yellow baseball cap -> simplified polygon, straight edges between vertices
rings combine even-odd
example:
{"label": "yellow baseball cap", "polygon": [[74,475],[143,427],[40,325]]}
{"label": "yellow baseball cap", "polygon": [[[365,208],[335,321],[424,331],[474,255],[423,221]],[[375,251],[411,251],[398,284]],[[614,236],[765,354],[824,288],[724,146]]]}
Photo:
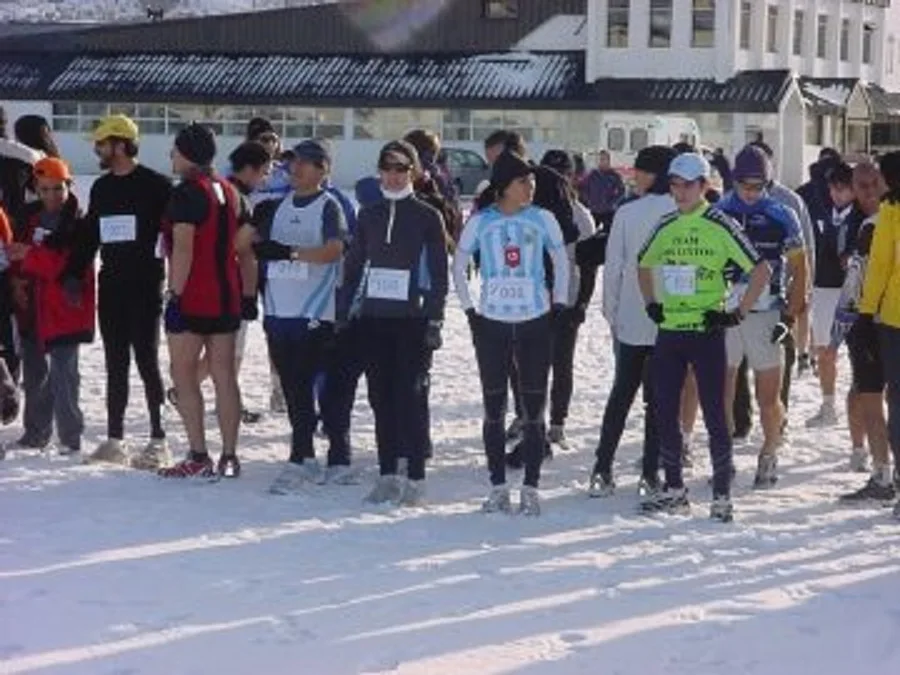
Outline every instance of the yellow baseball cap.
{"label": "yellow baseball cap", "polygon": [[139,130],[135,122],[125,115],[117,114],[103,118],[93,132],[93,138],[94,142],[101,142],[112,137],[133,141],[137,141],[139,137]]}

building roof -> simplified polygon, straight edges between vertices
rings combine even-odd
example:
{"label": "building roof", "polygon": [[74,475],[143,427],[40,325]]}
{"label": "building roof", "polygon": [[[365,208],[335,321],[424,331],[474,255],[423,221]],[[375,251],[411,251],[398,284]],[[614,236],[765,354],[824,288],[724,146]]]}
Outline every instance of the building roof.
{"label": "building roof", "polygon": [[[344,54],[386,52],[423,53],[481,53],[507,50],[556,15],[586,15],[588,0],[518,0],[515,18],[493,19],[484,17],[482,0],[404,0],[392,3],[372,2],[368,0],[348,0],[343,2],[257,12],[100,25],[67,33],[49,43],[40,36],[21,36],[0,40],[0,50],[49,50],[90,52],[118,51],[239,54]],[[559,44],[555,50],[573,49],[569,44]]]}
{"label": "building roof", "polygon": [[900,92],[887,92],[878,85],[870,84],[867,89],[873,117],[878,121],[885,121],[900,122]]}
{"label": "building roof", "polygon": [[848,104],[855,88],[860,85],[860,80],[856,78],[822,78],[800,77],[798,81],[804,99],[813,111],[823,114],[841,114]]}
{"label": "building roof", "polygon": [[768,71],[741,71],[725,82],[717,82],[711,79],[687,79],[601,78],[588,86],[588,97],[599,109],[704,112],[749,112],[774,113],[778,111],[780,103],[792,84],[793,76],[789,70],[772,70]]}

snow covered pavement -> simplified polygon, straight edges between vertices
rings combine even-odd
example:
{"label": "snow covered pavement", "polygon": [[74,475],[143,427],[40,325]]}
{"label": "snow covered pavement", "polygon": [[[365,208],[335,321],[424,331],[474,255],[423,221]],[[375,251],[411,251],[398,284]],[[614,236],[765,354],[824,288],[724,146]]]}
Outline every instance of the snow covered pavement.
{"label": "snow covered pavement", "polygon": [[[409,511],[364,508],[360,502],[375,471],[372,418],[360,397],[354,428],[355,455],[366,476],[361,486],[311,488],[303,497],[275,497],[265,491],[287,454],[287,420],[271,416],[243,432],[244,475],[240,480],[201,485],[165,481],[124,469],[84,466],[32,454],[12,453],[0,469],[0,673],[82,673],[94,675],[243,673],[480,675],[519,674],[686,675],[900,673],[900,528],[883,508],[840,508],[835,497],[866,479],[846,471],[849,444],[844,425],[835,431],[807,432],[802,423],[818,406],[817,387],[810,377],[795,386],[790,447],[782,454],[782,478],[775,490],[753,494],[754,445],[739,449],[734,525],[708,522],[708,460],[702,457],[690,486],[695,504],[693,518],[648,518],[636,515],[634,460],[640,449],[641,418],[635,410],[618,457],[619,491],[609,500],[588,500],[584,493],[612,372],[611,344],[598,307],[592,309],[579,346],[576,391],[568,433],[576,448],[545,466],[544,515],[536,519],[480,514],[477,506],[488,489],[480,443],[480,394],[465,321],[457,307],[450,306],[444,350],[438,354],[432,380],[435,457],[429,479],[429,508]],[[82,353],[83,401],[89,427],[86,448],[101,440],[105,425],[101,348],[96,344]],[[268,371],[260,327],[254,325],[242,380],[250,409],[262,409],[268,398]],[[128,420],[137,444],[144,441],[143,396],[135,374]],[[169,416],[175,453],[184,449],[180,425]],[[842,391],[846,391],[847,362],[842,362]]]}

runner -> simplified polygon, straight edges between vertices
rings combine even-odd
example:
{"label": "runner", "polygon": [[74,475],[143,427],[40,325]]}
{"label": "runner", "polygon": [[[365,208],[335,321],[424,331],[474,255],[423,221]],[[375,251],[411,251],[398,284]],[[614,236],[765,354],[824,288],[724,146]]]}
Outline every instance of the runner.
{"label": "runner", "polygon": [[[679,512],[690,507],[682,475],[682,437],[679,421],[679,397],[683,387],[688,365],[692,365],[697,379],[700,400],[707,429],[713,466],[713,500],[710,514],[715,520],[730,521],[733,513],[730,492],[733,469],[731,440],[725,416],[724,399],[726,359],[724,328],[739,324],[769,283],[770,270],[742,233],[736,223],[707,203],[703,196],[708,187],[710,171],[708,162],[699,154],[687,153],[677,157],[669,167],[670,185],[679,212],[662,220],[640,253],[638,279],[648,316],[660,327],[653,355],[654,411],[661,442],[661,454],[665,475],[665,489],[649,490],[642,503],[643,510]],[[726,277],[736,267],[750,274],[749,286],[737,309],[727,312],[722,309],[728,289]]]}
{"label": "runner", "polygon": [[[441,346],[441,330],[448,285],[444,225],[438,212],[415,197],[412,181],[419,161],[414,147],[403,141],[392,141],[381,149],[378,164],[384,200],[360,211],[357,231],[346,258],[344,283],[340,295],[339,321],[352,317],[359,322],[360,339],[366,346],[366,371],[375,417],[380,476],[365,501],[378,504],[392,501],[402,506],[417,506],[423,503],[428,434],[423,418],[421,389],[428,386],[430,354]],[[408,455],[407,480],[401,481],[397,476],[400,451]]]}
{"label": "runner", "polygon": [[[525,470],[519,510],[523,515],[536,516],[540,513],[538,490],[545,438],[545,413],[553,324],[560,319],[568,298],[569,269],[561,232],[552,214],[531,204],[535,191],[534,167],[521,156],[505,150],[496,158],[492,168],[491,189],[498,201],[474,215],[465,226],[453,264],[454,283],[471,327],[482,386],[485,411],[483,435],[492,489],[482,508],[483,512],[511,511],[510,494],[506,482],[504,423],[511,363],[515,360],[524,415],[522,452]],[[475,310],[467,285],[466,272],[469,261],[476,252],[480,255],[482,285],[479,311]],[[553,269],[552,298],[546,287],[545,251],[552,257]]]}
{"label": "runner", "polygon": [[[895,466],[895,490],[897,485],[896,467],[900,466],[900,261],[896,255],[900,247],[900,152],[890,152],[880,158],[880,168],[887,187],[887,194],[879,210],[871,245],[862,297],[859,303],[859,316],[853,329],[862,345],[878,340],[887,390],[888,414],[888,433]],[[900,501],[894,507],[893,516],[900,519]],[[877,314],[879,323],[874,320]]]}
{"label": "runner", "polygon": [[611,156],[607,150],[601,149],[598,154],[598,164],[586,177],[583,184],[584,196],[588,207],[592,213],[598,229],[605,232],[609,231],[617,207],[625,196],[625,184],[620,174],[611,165]]}
{"label": "runner", "polygon": [[854,203],[852,167],[843,162],[833,168],[827,178],[832,207],[827,219],[817,219],[815,230],[816,264],[811,311],[812,334],[823,401],[817,414],[806,421],[807,428],[832,427],[838,422],[835,405],[836,367],[836,354],[829,349],[833,319],[846,275],[845,266],[850,253],[854,247],[856,234],[864,217]]}
{"label": "runner", "polygon": [[[14,308],[12,300],[9,253],[9,248],[13,240],[12,225],[5,211],[0,205],[0,423],[7,425],[17,418],[20,406],[20,396],[17,384],[19,363],[14,332]],[[5,458],[5,446],[0,443],[0,459]]]}
{"label": "runner", "polygon": [[16,218],[29,200],[29,187],[32,180],[32,167],[44,154],[21,143],[7,138],[7,122],[5,110],[0,106],[0,203],[10,218]]}
{"label": "runner", "polygon": [[[93,267],[95,257],[99,249],[102,265],[98,278],[98,307],[100,331],[103,339],[106,375],[107,439],[89,456],[88,461],[130,464],[136,468],[154,471],[170,462],[162,418],[164,392],[159,362],[159,342],[164,272],[160,241],[162,220],[171,192],[171,183],[166,177],[138,163],[139,131],[137,125],[127,116],[115,115],[101,120],[93,133],[94,147],[100,166],[106,173],[97,179],[91,187],[88,214],[83,227],[85,235],[69,260],[69,271],[77,278]],[[129,397],[129,384],[132,350],[144,388],[150,428],[150,439],[141,452],[130,456],[125,441],[124,419]]]}
{"label": "runner", "polygon": [[39,201],[26,207],[17,225],[16,242],[9,247],[9,258],[12,262],[13,296],[22,343],[24,387],[25,391],[24,434],[17,444],[23,448],[44,449],[49,443],[55,421],[61,455],[80,454],[84,420],[80,406],[79,345],[93,341],[95,304],[94,271],[91,265],[80,276],[73,276],[66,267],[82,233],[83,221],[78,201],[71,191],[72,178],[68,166],[58,158],[46,157],[33,166]]}
{"label": "runner", "polygon": [[236,336],[242,319],[253,320],[257,311],[255,263],[250,245],[253,237],[248,205],[231,184],[216,177],[212,165],[216,151],[215,137],[208,128],[193,122],[177,134],[172,154],[173,170],[182,180],[174,191],[167,212],[167,219],[172,225],[165,324],[179,409],[190,446],[188,456],[173,467],[160,469],[160,476],[176,478],[212,477],[215,471],[207,449],[204,427],[204,404],[197,374],[203,349],[209,353],[211,375],[214,383],[222,449],[217,468],[219,476],[238,477],[241,468],[236,453],[240,416],[240,395],[235,368]]}
{"label": "runner", "polygon": [[[777,480],[777,451],[781,444],[784,418],[784,409],[779,397],[782,384],[784,358],[782,344],[789,334],[795,317],[802,309],[805,302],[807,281],[806,257],[799,221],[795,213],[768,196],[767,187],[771,180],[771,166],[767,155],[758,146],[746,146],[737,156],[733,173],[736,189],[716,206],[738,223],[745,236],[771,268],[771,282],[740,324],[726,330],[726,348],[728,363],[728,377],[726,389],[726,411],[730,429],[734,433],[733,411],[738,367],[744,359],[753,373],[764,438],[759,454],[754,486],[758,488],[772,487]],[[746,280],[742,280],[733,286],[729,305],[738,305],[746,289]]]}
{"label": "runner", "polygon": [[646,487],[657,489],[659,484],[659,440],[654,419],[652,380],[650,376],[650,363],[658,330],[643,309],[643,301],[638,283],[637,256],[658,222],[677,209],[669,190],[668,168],[676,152],[665,146],[651,146],[640,151],[635,160],[635,192],[639,198],[622,205],[614,216],[603,274],[603,314],[609,325],[616,349],[615,374],[611,392],[605,408],[599,442],[595,453],[596,461],[590,477],[589,496],[606,497],[613,494],[615,487],[612,465],[628,416],[639,387],[643,386],[645,418],[642,469],[642,480]]}
{"label": "runner", "polygon": [[857,328],[858,304],[862,294],[869,254],[881,199],[885,191],[884,181],[877,167],[870,163],[860,163],[854,169],[853,184],[858,206],[865,216],[856,239],[855,249],[847,265],[847,275],[833,325],[831,348],[834,352],[846,338],[849,353],[853,383],[848,414],[853,440],[850,468],[855,471],[868,471],[868,464],[864,440],[868,440],[873,465],[869,480],[860,489],[840,497],[843,502],[855,502],[868,500],[891,501],[895,495],[890,463],[890,453],[884,407],[885,380],[884,367],[877,339],[867,340],[862,324]]}

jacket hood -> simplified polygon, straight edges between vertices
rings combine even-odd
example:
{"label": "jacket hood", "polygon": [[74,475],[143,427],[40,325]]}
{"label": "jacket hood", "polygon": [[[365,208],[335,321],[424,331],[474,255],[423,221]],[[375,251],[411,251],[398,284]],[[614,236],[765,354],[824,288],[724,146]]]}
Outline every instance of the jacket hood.
{"label": "jacket hood", "polygon": [[0,156],[12,158],[27,164],[32,165],[44,157],[44,153],[33,149],[17,141],[6,139],[0,139]]}

